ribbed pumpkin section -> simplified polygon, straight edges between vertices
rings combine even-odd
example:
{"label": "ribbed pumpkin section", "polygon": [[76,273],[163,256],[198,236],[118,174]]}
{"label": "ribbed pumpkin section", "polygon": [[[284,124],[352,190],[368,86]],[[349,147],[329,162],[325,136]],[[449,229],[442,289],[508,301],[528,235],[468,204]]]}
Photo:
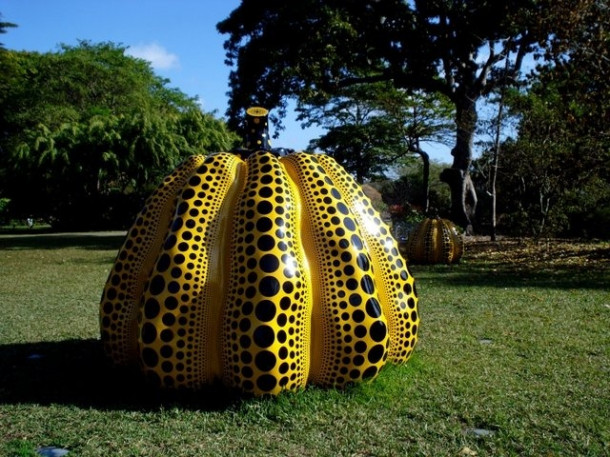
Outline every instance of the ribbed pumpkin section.
{"label": "ribbed pumpkin section", "polygon": [[244,160],[229,152],[190,158],[162,183],[147,201],[126,238],[109,275],[100,304],[101,337],[106,352],[117,365],[138,365],[158,386],[196,389],[221,379],[226,385],[259,395],[303,388],[308,383],[337,387],[375,377],[388,360],[398,363],[407,361],[416,345],[419,320],[414,282],[388,229],[359,187],[337,163],[327,156],[299,153],[280,158],[261,150]]}
{"label": "ribbed pumpkin section", "polygon": [[427,218],[418,224],[410,234],[407,241],[406,250],[406,257],[409,263],[428,264],[451,264],[459,262],[463,254],[464,248],[463,239],[456,227],[450,220],[438,218]]}

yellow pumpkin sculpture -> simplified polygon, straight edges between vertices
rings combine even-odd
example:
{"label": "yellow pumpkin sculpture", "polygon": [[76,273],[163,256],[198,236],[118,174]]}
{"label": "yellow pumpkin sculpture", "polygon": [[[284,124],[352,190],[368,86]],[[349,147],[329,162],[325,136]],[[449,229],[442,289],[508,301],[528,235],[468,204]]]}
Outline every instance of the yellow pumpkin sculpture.
{"label": "yellow pumpkin sculpture", "polygon": [[227,153],[191,157],[166,178],[144,205],[120,250],[105,287],[100,306],[101,337],[106,352],[117,365],[140,365],[143,371],[158,384],[165,387],[196,389],[221,379],[226,385],[259,395],[303,388],[309,382],[324,386],[342,386],[376,376],[387,360],[399,363],[407,361],[416,345],[419,320],[414,282],[389,231],[355,181],[333,159],[325,155],[296,153],[280,158],[269,151],[266,133],[267,111],[261,108],[247,110],[252,133],[248,141],[250,155]]}
{"label": "yellow pumpkin sculpture", "polygon": [[464,244],[462,235],[458,233],[456,226],[450,220],[437,218],[427,218],[420,222],[409,235],[404,252],[406,257],[410,263],[429,264],[436,264],[440,263],[451,264],[459,262],[463,254],[464,248]]}

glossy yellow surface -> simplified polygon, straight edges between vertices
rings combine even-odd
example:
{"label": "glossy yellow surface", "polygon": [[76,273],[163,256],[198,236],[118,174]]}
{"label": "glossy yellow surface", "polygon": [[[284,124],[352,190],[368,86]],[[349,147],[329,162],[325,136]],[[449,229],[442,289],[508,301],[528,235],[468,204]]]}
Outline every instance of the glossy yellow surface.
{"label": "glossy yellow surface", "polygon": [[107,354],[119,365],[140,365],[150,379],[163,386],[195,389],[218,380],[249,393],[276,394],[284,390],[297,390],[310,383],[326,386],[340,386],[374,377],[388,360],[401,364],[409,358],[416,343],[419,320],[414,282],[388,229],[354,180],[329,156],[299,153],[280,158],[261,150],[244,160],[229,152],[190,158],[165,181],[147,201],[121,249],[104,290],[100,306],[101,337]]}

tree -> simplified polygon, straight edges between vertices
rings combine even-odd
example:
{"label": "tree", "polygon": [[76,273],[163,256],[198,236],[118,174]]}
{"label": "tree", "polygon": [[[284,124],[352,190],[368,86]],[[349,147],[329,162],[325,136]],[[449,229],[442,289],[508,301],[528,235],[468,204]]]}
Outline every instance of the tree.
{"label": "tree", "polygon": [[[2,34],[6,33],[6,29],[11,28],[17,27],[17,25],[13,23],[7,22],[2,21],[0,20],[0,34]],[[4,44],[0,42],[0,50],[4,49]],[[0,19],[1,19],[2,18],[2,14],[0,14]]]}
{"label": "tree", "polygon": [[421,156],[423,163],[423,192],[419,203],[427,211],[429,196],[429,155],[422,149],[421,142],[434,142],[446,144],[451,136],[453,110],[448,100],[441,96],[424,94],[420,92],[410,93],[402,89],[398,89],[388,82],[364,84],[345,87],[335,96],[320,103],[300,104],[297,109],[302,120],[307,120],[306,125],[317,124],[327,129],[327,134],[311,142],[311,147],[322,149],[335,157],[346,169],[354,174],[360,183],[365,178],[374,179],[385,178],[388,171],[395,170],[406,161],[411,160],[414,153]]}
{"label": "tree", "polygon": [[[504,196],[503,212],[504,228],[512,229],[513,233],[542,235],[549,234],[610,236],[606,228],[610,225],[610,86],[607,76],[610,72],[610,31],[600,17],[607,17],[610,10],[607,0],[590,3],[588,11],[578,16],[577,26],[561,29],[562,33],[555,38],[547,50],[547,63],[534,72],[525,93],[512,93],[507,99],[511,113],[519,118],[517,139],[503,143],[503,166],[499,168],[498,183]],[[567,20],[574,21],[573,17],[565,11]]]}
{"label": "tree", "polygon": [[261,1],[245,0],[227,19],[218,24],[219,31],[230,35],[225,44],[228,64],[235,65],[230,77],[231,91],[229,114],[235,120],[242,108],[254,102],[279,108],[279,116],[286,112],[286,97],[294,97],[305,102],[311,98],[328,97],[344,87],[355,84],[389,81],[396,87],[442,94],[450,99],[455,108],[456,133],[452,167],[443,172],[442,179],[450,185],[452,196],[452,217],[456,223],[470,228],[476,204],[476,196],[469,174],[474,133],[477,123],[477,101],[488,94],[494,87],[507,81],[506,74],[495,70],[510,55],[509,80],[518,74],[525,56],[532,50],[535,43],[546,38],[550,30],[542,34],[539,19],[553,3],[549,1],[522,0],[508,1],[386,0],[371,2],[305,0],[298,2]]}
{"label": "tree", "polygon": [[76,47],[62,46],[59,52],[42,54],[36,53],[5,51],[16,69],[11,79],[5,82],[0,93],[0,119],[3,129],[0,139],[1,162],[6,178],[1,185],[3,194],[11,199],[11,207],[22,215],[46,218],[57,226],[73,228],[90,228],[111,223],[119,211],[121,217],[131,218],[136,209],[125,204],[131,202],[138,207],[142,196],[164,175],[188,155],[231,148],[235,138],[221,121],[201,112],[196,101],[177,90],[166,87],[167,81],[155,75],[148,62],[124,55],[125,48],[109,43],[94,44],[82,42]]}

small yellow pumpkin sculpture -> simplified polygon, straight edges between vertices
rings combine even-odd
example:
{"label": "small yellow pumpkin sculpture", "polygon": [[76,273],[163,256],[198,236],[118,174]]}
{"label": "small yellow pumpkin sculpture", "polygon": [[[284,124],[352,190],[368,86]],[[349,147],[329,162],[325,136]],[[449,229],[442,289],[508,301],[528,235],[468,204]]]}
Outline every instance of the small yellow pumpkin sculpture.
{"label": "small yellow pumpkin sculpture", "polygon": [[436,264],[441,263],[450,264],[459,262],[463,254],[464,247],[463,242],[463,238],[459,233],[455,225],[450,220],[438,218],[428,218],[419,223],[409,235],[406,245],[405,253],[406,257],[410,263],[429,264]]}
{"label": "small yellow pumpkin sculpture", "polygon": [[[105,287],[100,306],[101,337],[106,352],[117,365],[140,365],[143,371],[160,386],[195,389],[221,379],[226,385],[259,395],[303,388],[309,382],[325,386],[340,386],[376,376],[386,361],[407,362],[416,343],[419,320],[414,283],[389,231],[355,181],[334,160],[325,155],[296,153],[281,158],[265,150],[258,150],[244,159],[234,152],[191,157],[164,180],[146,202],[120,250]],[[248,110],[255,121],[266,123],[266,110]]]}

